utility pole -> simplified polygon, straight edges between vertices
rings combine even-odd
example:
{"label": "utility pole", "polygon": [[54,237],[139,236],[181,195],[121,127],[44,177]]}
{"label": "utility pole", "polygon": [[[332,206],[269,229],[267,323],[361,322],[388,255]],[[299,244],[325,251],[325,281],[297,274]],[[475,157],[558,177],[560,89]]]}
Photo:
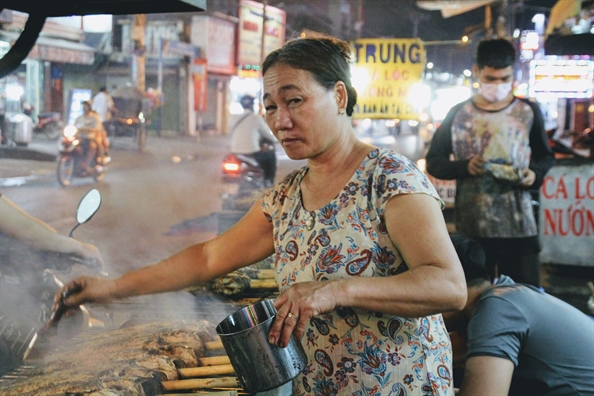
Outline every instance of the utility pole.
{"label": "utility pole", "polygon": [[132,30],[132,38],[134,42],[133,79],[135,85],[140,91],[145,92],[145,67],[146,63],[145,48],[145,38],[146,14],[136,14],[134,17],[134,24]]}
{"label": "utility pole", "polygon": [[263,7],[262,26],[261,47],[261,52],[260,56],[261,64],[264,60],[266,55],[265,48],[265,43],[266,21],[266,9],[268,4],[268,0],[262,0]]}
{"label": "utility pole", "polygon": [[417,39],[418,35],[418,26],[421,22],[429,19],[430,17],[427,15],[417,12],[411,12],[410,14],[409,12],[409,17],[413,24],[413,32],[412,37]]}
{"label": "utility pole", "polygon": [[360,39],[361,37],[362,32],[364,24],[364,18],[363,13],[364,15],[363,6],[363,0],[358,0],[357,3],[357,20],[355,23],[354,30],[356,31],[357,39]]}
{"label": "utility pole", "polygon": [[[145,38],[146,14],[136,14],[134,17],[134,23],[132,29],[132,38],[134,42],[134,54],[132,64],[132,77],[134,84],[138,90],[144,94],[145,90],[145,73],[146,57]],[[146,132],[144,122],[141,122],[137,137],[138,143],[138,149],[141,150],[145,147],[146,139]]]}

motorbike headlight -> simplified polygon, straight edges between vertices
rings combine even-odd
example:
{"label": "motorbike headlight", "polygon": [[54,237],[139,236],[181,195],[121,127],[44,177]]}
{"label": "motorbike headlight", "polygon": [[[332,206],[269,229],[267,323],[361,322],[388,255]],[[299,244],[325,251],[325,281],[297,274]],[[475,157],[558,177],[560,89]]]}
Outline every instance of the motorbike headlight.
{"label": "motorbike headlight", "polygon": [[77,132],[77,128],[76,127],[72,125],[67,125],[69,126],[66,126],[63,132],[64,136],[70,138],[74,136]]}

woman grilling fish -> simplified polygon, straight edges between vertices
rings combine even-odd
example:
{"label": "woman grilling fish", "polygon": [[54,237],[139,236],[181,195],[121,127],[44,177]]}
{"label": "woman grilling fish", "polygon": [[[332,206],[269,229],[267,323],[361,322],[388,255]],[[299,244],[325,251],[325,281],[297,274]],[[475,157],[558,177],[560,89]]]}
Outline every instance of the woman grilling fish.
{"label": "woman grilling fish", "polygon": [[[266,192],[238,223],[214,239],[191,246],[160,262],[128,273],[116,279],[81,278],[66,287],[79,286],[82,290],[62,301],[70,308],[88,302],[106,302],[130,296],[178,290],[216,278],[275,254],[276,279],[281,293],[275,300],[277,315],[269,333],[269,342],[286,348],[292,334],[301,340],[310,361],[303,372],[293,382],[293,395],[345,394],[453,394],[450,341],[440,313],[460,310],[466,302],[466,289],[463,272],[447,231],[441,210],[443,204],[427,177],[408,159],[389,150],[376,148],[358,140],[350,121],[357,95],[350,82],[350,49],[346,43],[330,37],[293,40],[268,55],[263,64],[264,102],[268,125],[291,159],[308,161],[306,165]],[[55,300],[56,307],[60,301],[59,292]]]}

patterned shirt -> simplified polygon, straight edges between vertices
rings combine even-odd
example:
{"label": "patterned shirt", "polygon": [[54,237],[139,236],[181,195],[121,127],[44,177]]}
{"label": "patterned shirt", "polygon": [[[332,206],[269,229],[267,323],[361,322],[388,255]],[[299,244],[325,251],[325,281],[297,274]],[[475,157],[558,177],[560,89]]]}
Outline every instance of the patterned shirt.
{"label": "patterned shirt", "polygon": [[[335,280],[358,276],[380,277],[395,276],[408,269],[399,252],[392,243],[386,229],[384,213],[388,200],[395,195],[419,193],[428,194],[443,203],[424,173],[417,169],[414,163],[408,159],[385,149],[375,149],[367,155],[338,196],[319,210],[305,211],[301,199],[301,182],[309,168],[304,167],[289,176],[265,195],[262,202],[262,209],[273,225],[276,265],[276,279],[282,291],[297,282]],[[453,395],[452,370],[452,354],[449,336],[440,315],[417,318],[398,317],[371,311],[341,307],[329,313],[313,317],[308,323],[302,343],[310,360],[305,370],[293,383],[293,395]]]}
{"label": "patterned shirt", "polygon": [[[489,164],[508,165],[516,169],[530,168],[536,173],[536,181],[531,188],[538,189],[546,173],[554,163],[554,155],[548,146],[540,111],[536,105],[525,100],[515,99],[509,106],[497,111],[488,111],[477,108],[470,99],[454,107],[450,112],[434,136],[427,158],[427,167],[430,174],[441,179],[457,179],[455,206],[457,230],[472,237],[493,238],[521,238],[537,236],[537,226],[531,203],[530,191],[516,183],[497,178],[488,170],[482,177],[473,177],[468,173],[467,166],[470,159],[474,156],[483,156]],[[450,152],[456,157],[454,161],[449,161]]]}

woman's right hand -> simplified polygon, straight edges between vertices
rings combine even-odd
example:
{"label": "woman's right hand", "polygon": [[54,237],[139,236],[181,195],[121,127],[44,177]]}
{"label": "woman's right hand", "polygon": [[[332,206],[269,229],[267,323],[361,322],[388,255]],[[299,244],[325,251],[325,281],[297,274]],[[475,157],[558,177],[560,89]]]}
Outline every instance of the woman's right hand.
{"label": "woman's right hand", "polygon": [[[104,279],[93,277],[88,277],[84,276],[70,282],[62,287],[55,295],[53,302],[52,310],[56,310],[60,304],[64,304],[69,310],[76,308],[80,305],[86,303],[109,303],[115,299],[115,293],[117,289],[117,285],[113,279]],[[63,299],[63,293],[68,290],[79,290],[71,294],[66,293],[67,297]]]}

